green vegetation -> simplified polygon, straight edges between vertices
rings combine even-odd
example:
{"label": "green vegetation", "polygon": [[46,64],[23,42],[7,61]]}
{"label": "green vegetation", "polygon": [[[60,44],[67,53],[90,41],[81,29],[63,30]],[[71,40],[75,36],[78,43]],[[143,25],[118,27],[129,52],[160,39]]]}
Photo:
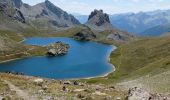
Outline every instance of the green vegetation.
{"label": "green vegetation", "polygon": [[170,37],[166,35],[166,37],[153,38],[147,39],[143,39],[131,42],[127,44],[124,44],[120,45],[115,51],[114,50],[110,56],[110,63],[111,63],[116,66],[116,70],[115,72],[108,75],[107,77],[95,78],[88,80],[81,80],[81,81],[93,84],[100,84],[98,83],[108,84],[119,83],[126,80],[127,81],[136,80],[137,84],[141,83],[145,85],[147,87],[154,91],[169,92],[170,92],[166,87],[170,87],[169,81],[170,76],[168,76],[170,73]]}
{"label": "green vegetation", "polygon": [[[112,63],[116,65],[119,63],[121,65],[117,69],[116,73],[119,73],[119,75],[116,74],[117,79],[118,78],[135,77],[135,78],[140,76],[149,74],[154,74],[156,70],[157,75],[159,72],[160,74],[159,70],[164,71],[162,72],[167,71],[170,66],[169,64],[170,60],[170,59],[168,59],[170,55],[170,40],[169,42],[170,37],[160,37],[162,38],[145,39],[137,41],[135,41],[126,45],[121,46],[119,50],[120,54],[119,56],[120,58],[120,63],[111,61]],[[112,54],[111,57],[112,59]]]}
{"label": "green vegetation", "polygon": [[33,28],[28,28],[20,30],[18,31],[22,32],[25,37],[72,37],[75,33],[80,31],[82,29],[81,26],[76,26],[74,27],[69,29],[57,31],[51,29],[45,30],[40,30]]}
{"label": "green vegetation", "polygon": [[6,37],[11,39],[17,42],[19,42],[23,40],[23,38],[22,34],[17,33],[9,30],[0,30],[0,36]]}

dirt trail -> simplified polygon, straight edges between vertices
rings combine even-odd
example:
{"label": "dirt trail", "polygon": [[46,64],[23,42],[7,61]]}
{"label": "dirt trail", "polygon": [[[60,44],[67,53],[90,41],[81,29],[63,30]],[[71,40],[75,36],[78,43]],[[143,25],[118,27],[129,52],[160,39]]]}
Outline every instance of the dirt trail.
{"label": "dirt trail", "polygon": [[25,100],[37,100],[37,99],[30,96],[29,95],[27,92],[20,89],[14,85],[10,82],[5,80],[4,82],[7,84],[8,84],[8,85],[10,89],[10,90],[15,91],[16,91],[16,93],[17,95]]}

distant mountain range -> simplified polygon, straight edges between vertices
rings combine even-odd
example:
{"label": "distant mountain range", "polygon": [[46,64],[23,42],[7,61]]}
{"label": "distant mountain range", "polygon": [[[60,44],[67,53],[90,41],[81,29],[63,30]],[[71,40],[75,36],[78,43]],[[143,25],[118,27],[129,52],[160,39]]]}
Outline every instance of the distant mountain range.
{"label": "distant mountain range", "polygon": [[167,24],[162,24],[151,28],[144,31],[145,32],[140,33],[141,36],[159,36],[163,34],[167,34],[165,33],[170,32],[170,23],[165,23]]}
{"label": "distant mountain range", "polygon": [[[15,27],[10,23],[14,21],[15,25],[20,25],[20,27],[25,26],[25,27],[29,26],[39,28],[52,28],[69,27],[80,24],[78,20],[73,16],[70,14],[69,14],[56,6],[49,1],[47,0],[45,0],[45,2],[40,3],[36,5],[32,6],[29,5],[24,3],[20,0],[0,0],[0,16],[2,20],[0,20],[0,23],[2,23],[0,26],[4,28],[5,26],[10,27]],[[7,20],[5,19],[9,19]]]}
{"label": "distant mountain range", "polygon": [[85,24],[88,20],[88,15],[74,15],[76,19],[78,19],[81,24]]}
{"label": "distant mountain range", "polygon": [[[63,28],[63,29],[71,27],[76,25],[80,25],[80,23],[85,24],[88,26],[93,22],[95,22],[96,18],[94,17],[93,19],[89,20],[89,16],[85,15],[77,15],[73,16],[73,15],[67,13],[67,12],[56,6],[54,4],[47,0],[44,2],[31,6],[22,2],[21,0],[0,0],[0,19],[4,19],[0,21],[0,28],[5,29],[12,29],[31,28],[29,27],[40,29],[52,29],[57,30]],[[158,36],[162,34],[170,31],[170,10],[155,10],[157,11],[147,12],[132,13],[116,14],[108,16],[110,17],[108,24],[107,22],[107,18],[106,14],[102,14],[103,15],[100,21],[102,21],[106,22],[104,26],[104,28],[110,29],[111,28],[113,27],[121,30],[126,31],[134,35],[143,36]],[[102,27],[93,27],[94,28],[102,29]],[[97,13],[97,16],[101,14],[101,13]],[[112,27],[111,26],[112,23]]]}
{"label": "distant mountain range", "polygon": [[[155,36],[160,35],[165,32],[169,32],[170,30],[170,25],[167,24],[170,23],[170,10],[155,10],[157,11],[148,12],[130,13],[118,14],[110,15],[110,19],[111,23],[113,26],[114,27],[122,30],[127,31],[133,34],[140,36]],[[84,15],[82,16],[76,16],[76,17],[80,22],[84,23],[87,18],[88,17]],[[155,29],[156,27],[156,31]]]}

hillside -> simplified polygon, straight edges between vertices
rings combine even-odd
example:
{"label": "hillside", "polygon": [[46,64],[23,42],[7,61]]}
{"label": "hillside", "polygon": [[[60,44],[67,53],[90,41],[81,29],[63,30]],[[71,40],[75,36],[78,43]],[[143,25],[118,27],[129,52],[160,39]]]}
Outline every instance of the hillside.
{"label": "hillside", "polygon": [[18,41],[23,40],[21,39],[23,38],[18,35],[9,31],[0,31],[0,62],[6,60],[17,58],[25,56],[26,54],[25,55],[26,48],[25,46],[17,42]]}
{"label": "hillside", "polygon": [[113,85],[108,85],[108,86],[100,84],[101,85],[92,85],[75,81],[59,81],[55,80],[45,79],[34,77],[30,77],[18,75],[8,74],[1,73],[0,76],[1,77],[0,82],[0,93],[3,93],[2,95],[0,94],[0,99],[4,98],[8,100],[23,100],[21,99],[28,100],[53,100],[83,100],[81,99],[90,100],[94,100],[117,99],[125,99],[127,95],[127,92],[115,89]]}
{"label": "hillside", "polygon": [[170,39],[169,35],[164,37],[154,38],[143,39],[131,42],[130,43],[119,46],[116,51],[112,52],[110,61],[112,64],[116,66],[116,71],[108,76],[109,77],[101,78],[95,78],[87,81],[90,83],[103,83],[107,84],[114,83],[121,87],[125,87],[122,89],[128,89],[129,87],[133,87],[135,86],[145,88],[146,90],[168,94],[170,93],[169,89],[170,85],[169,86],[170,62],[170,47]]}
{"label": "hillside", "polygon": [[22,28],[38,28],[51,29],[55,30],[59,28],[66,28],[71,27],[75,25],[79,25],[80,24],[79,21],[70,14],[69,14],[56,6],[49,1],[47,0],[45,2],[32,6],[29,5],[24,3],[20,0],[1,0],[0,3],[0,13],[1,11],[0,17],[1,19],[5,19],[0,21],[1,25],[0,24],[1,29],[5,29],[4,28],[8,29],[12,29],[16,30]]}
{"label": "hillside", "polygon": [[13,31],[5,30],[0,30],[0,62],[2,62],[15,59],[20,58],[31,56],[44,55],[45,55],[46,51],[46,49],[42,47],[34,46],[30,46],[22,44],[20,43],[25,39],[23,35],[24,34],[17,33]]}
{"label": "hillside", "polygon": [[168,23],[160,25],[159,25],[146,30],[140,34],[142,35],[140,36],[158,36],[163,35],[168,32],[170,32],[170,24]]}

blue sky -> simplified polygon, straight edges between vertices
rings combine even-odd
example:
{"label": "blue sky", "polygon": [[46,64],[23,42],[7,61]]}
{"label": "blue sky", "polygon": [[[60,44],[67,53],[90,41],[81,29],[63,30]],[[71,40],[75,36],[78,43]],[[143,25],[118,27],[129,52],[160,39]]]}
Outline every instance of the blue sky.
{"label": "blue sky", "polygon": [[[161,9],[170,9],[170,0],[49,0],[57,6],[70,13],[76,13],[88,15],[92,10],[97,9],[103,9],[104,11],[105,12],[109,14],[122,13],[131,12],[148,11],[156,10]],[[43,2],[46,0],[24,0],[22,1],[31,5],[34,5],[41,2]]]}

